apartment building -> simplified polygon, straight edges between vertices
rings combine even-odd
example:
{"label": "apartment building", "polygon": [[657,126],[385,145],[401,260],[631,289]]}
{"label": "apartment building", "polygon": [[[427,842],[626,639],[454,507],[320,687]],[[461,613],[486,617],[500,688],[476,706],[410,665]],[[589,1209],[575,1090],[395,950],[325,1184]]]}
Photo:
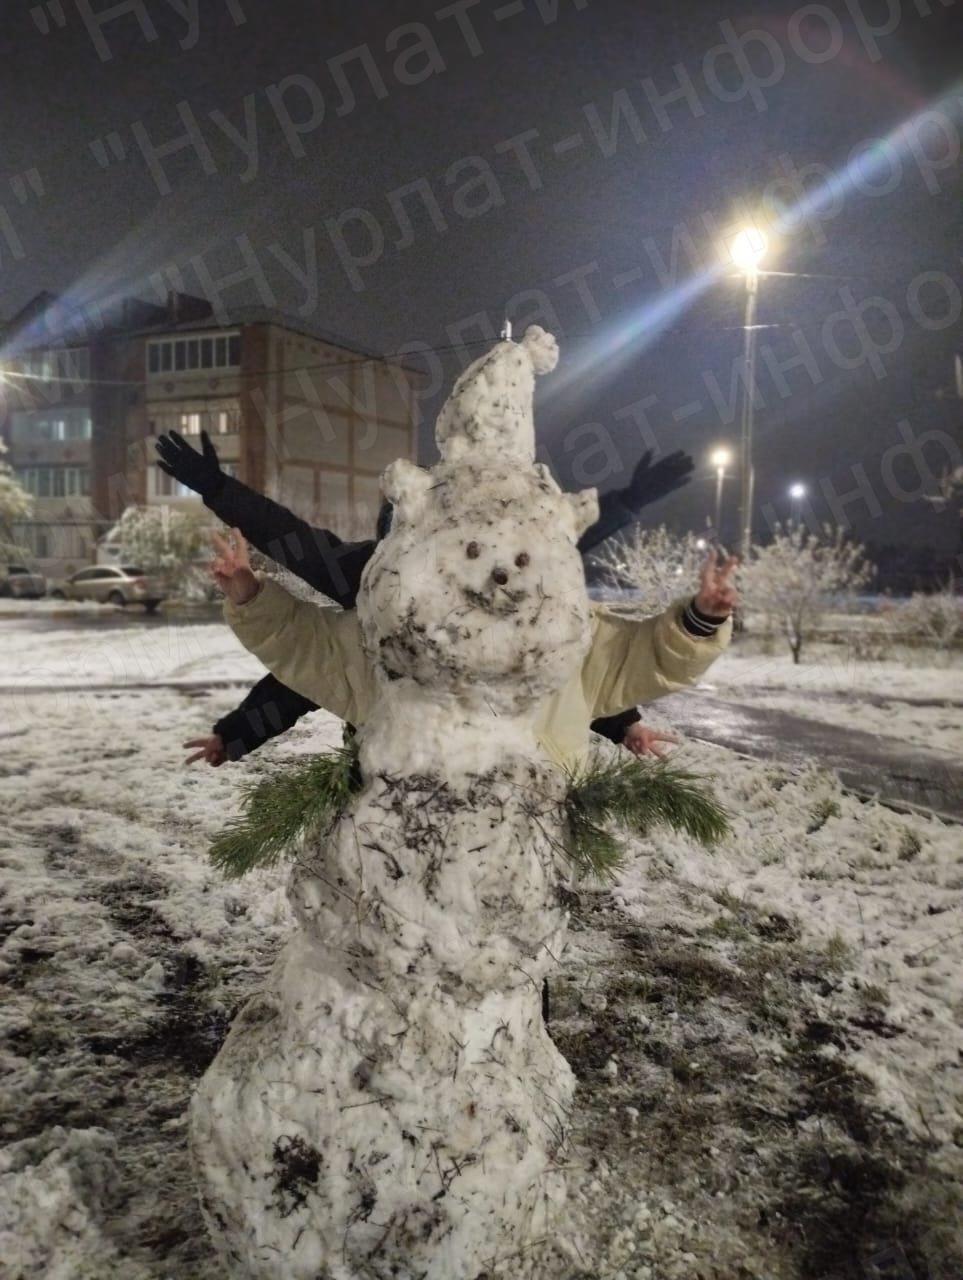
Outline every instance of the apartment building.
{"label": "apartment building", "polygon": [[15,531],[41,570],[56,577],[94,560],[96,544],[129,505],[165,505],[177,509],[200,508],[199,498],[157,467],[153,441],[172,427],[198,446],[201,429],[211,434],[226,470],[305,516],[349,538],[370,536],[380,500],[379,480],[384,467],[396,457],[416,457],[416,371],[355,349],[277,313],[246,312],[230,324],[219,323],[204,300],[174,294],[164,308],[130,299],[81,333],[37,322],[52,309],[48,295],[42,295],[6,328],[2,365],[9,372],[0,423],[16,475],[35,497],[35,513]]}
{"label": "apartment building", "polygon": [[172,427],[193,441],[207,429],[227,470],[308,518],[347,537],[370,536],[380,501],[380,475],[395,457],[416,457],[415,373],[310,333],[281,318],[261,316],[226,327],[215,322],[189,323],[131,337],[127,368],[144,361],[143,399],[128,409],[125,442],[128,459],[128,501],[186,506],[198,500],[155,466],[153,439]]}

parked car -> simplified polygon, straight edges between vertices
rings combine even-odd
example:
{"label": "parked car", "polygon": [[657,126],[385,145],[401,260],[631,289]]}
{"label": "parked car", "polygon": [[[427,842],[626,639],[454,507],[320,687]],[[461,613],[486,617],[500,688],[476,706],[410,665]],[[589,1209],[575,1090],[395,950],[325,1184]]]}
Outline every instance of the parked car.
{"label": "parked car", "polygon": [[41,598],[46,594],[47,586],[46,579],[42,574],[33,572],[23,565],[16,563],[0,564],[0,596],[19,598]]}
{"label": "parked car", "polygon": [[50,595],[54,598],[82,601],[91,601],[122,606],[130,604],[143,604],[148,612],[153,612],[166,595],[157,581],[146,576],[142,569],[132,566],[97,566],[81,570],[51,589]]}

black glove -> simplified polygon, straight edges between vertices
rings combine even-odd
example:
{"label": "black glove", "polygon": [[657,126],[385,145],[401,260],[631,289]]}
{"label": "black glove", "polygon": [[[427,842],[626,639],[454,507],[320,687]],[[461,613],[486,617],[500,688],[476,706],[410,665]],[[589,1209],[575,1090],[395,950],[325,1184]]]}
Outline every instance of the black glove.
{"label": "black glove", "polygon": [[692,457],[680,450],[668,455],[655,464],[651,465],[652,450],[645,452],[634,469],[630,482],[620,495],[625,506],[637,510],[665,496],[688,483],[695,466]]}
{"label": "black glove", "polygon": [[581,536],[577,547],[583,555],[620,531],[637,523],[641,508],[665,496],[688,482],[694,467],[693,458],[679,450],[651,466],[652,451],[648,450],[637,463],[629,483],[625,488],[604,493],[599,498],[600,519]]}
{"label": "black glove", "polygon": [[166,435],[161,435],[155,442],[159,467],[176,480],[205,498],[215,493],[221,485],[224,475],[221,469],[217,452],[206,431],[201,432],[202,451],[198,452],[174,429]]}

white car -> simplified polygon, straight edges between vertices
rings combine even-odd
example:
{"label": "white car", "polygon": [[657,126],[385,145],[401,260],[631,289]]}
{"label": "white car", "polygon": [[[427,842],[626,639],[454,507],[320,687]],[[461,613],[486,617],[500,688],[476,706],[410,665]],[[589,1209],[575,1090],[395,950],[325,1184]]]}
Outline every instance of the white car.
{"label": "white car", "polygon": [[19,598],[41,598],[46,594],[47,586],[45,577],[41,574],[32,572],[21,563],[0,564],[0,596]]}
{"label": "white car", "polygon": [[143,604],[147,612],[153,612],[165,597],[165,592],[157,581],[146,576],[142,570],[133,566],[98,566],[82,569],[50,590],[51,598],[105,603],[121,606],[132,604]]}

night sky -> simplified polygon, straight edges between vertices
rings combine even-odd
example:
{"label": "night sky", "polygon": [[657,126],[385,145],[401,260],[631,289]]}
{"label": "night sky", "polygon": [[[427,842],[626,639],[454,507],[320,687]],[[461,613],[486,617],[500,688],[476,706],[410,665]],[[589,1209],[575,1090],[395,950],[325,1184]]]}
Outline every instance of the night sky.
{"label": "night sky", "polygon": [[[650,513],[679,527],[701,527],[713,502],[707,450],[738,438],[730,381],[742,341],[742,282],[722,274],[676,308],[680,288],[719,258],[714,238],[754,211],[794,206],[793,181],[813,190],[826,170],[842,175],[854,147],[907,128],[863,159],[855,182],[837,184],[827,205],[786,232],[765,266],[802,275],[762,278],[757,419],[757,522],[787,514],[787,485],[801,479],[815,496],[812,518],[833,519],[832,494],[865,493],[840,509],[863,540],[956,548],[959,519],[912,498],[927,482],[894,446],[903,436],[925,437],[924,466],[938,473],[963,442],[951,361],[960,339],[961,250],[960,100],[950,92],[963,84],[963,3],[860,0],[825,5],[557,0],[466,1],[447,15],[439,4],[288,0],[202,0],[144,0],[11,0],[3,7],[4,173],[0,180],[0,315],[8,317],[42,288],[86,309],[123,292],[153,298],[172,284],[197,293],[253,261],[258,277],[222,288],[224,306],[273,305],[350,342],[388,353],[410,343],[448,348],[500,324],[508,300],[516,325],[533,318],[558,333],[564,365],[542,391],[538,421],[544,452],[564,484],[618,485],[646,446],[693,451],[699,478]],[[370,84],[356,56],[343,61],[357,104],[339,115],[342,94],[331,66],[365,45],[384,83]],[[396,225],[389,194],[429,182],[437,207],[410,196],[411,234]],[[148,165],[143,150],[184,135],[186,117],[202,141]],[[482,347],[448,351],[425,365],[451,379]],[[649,101],[678,85],[680,64],[691,81],[690,103]],[[439,399],[429,387],[422,460],[432,458],[430,426]],[[812,369],[778,370],[804,344]],[[844,310],[860,305],[867,328],[860,337]],[[670,253],[687,235],[695,260]],[[611,139],[613,105],[623,110],[619,137]],[[648,397],[645,424],[629,407]]]}

